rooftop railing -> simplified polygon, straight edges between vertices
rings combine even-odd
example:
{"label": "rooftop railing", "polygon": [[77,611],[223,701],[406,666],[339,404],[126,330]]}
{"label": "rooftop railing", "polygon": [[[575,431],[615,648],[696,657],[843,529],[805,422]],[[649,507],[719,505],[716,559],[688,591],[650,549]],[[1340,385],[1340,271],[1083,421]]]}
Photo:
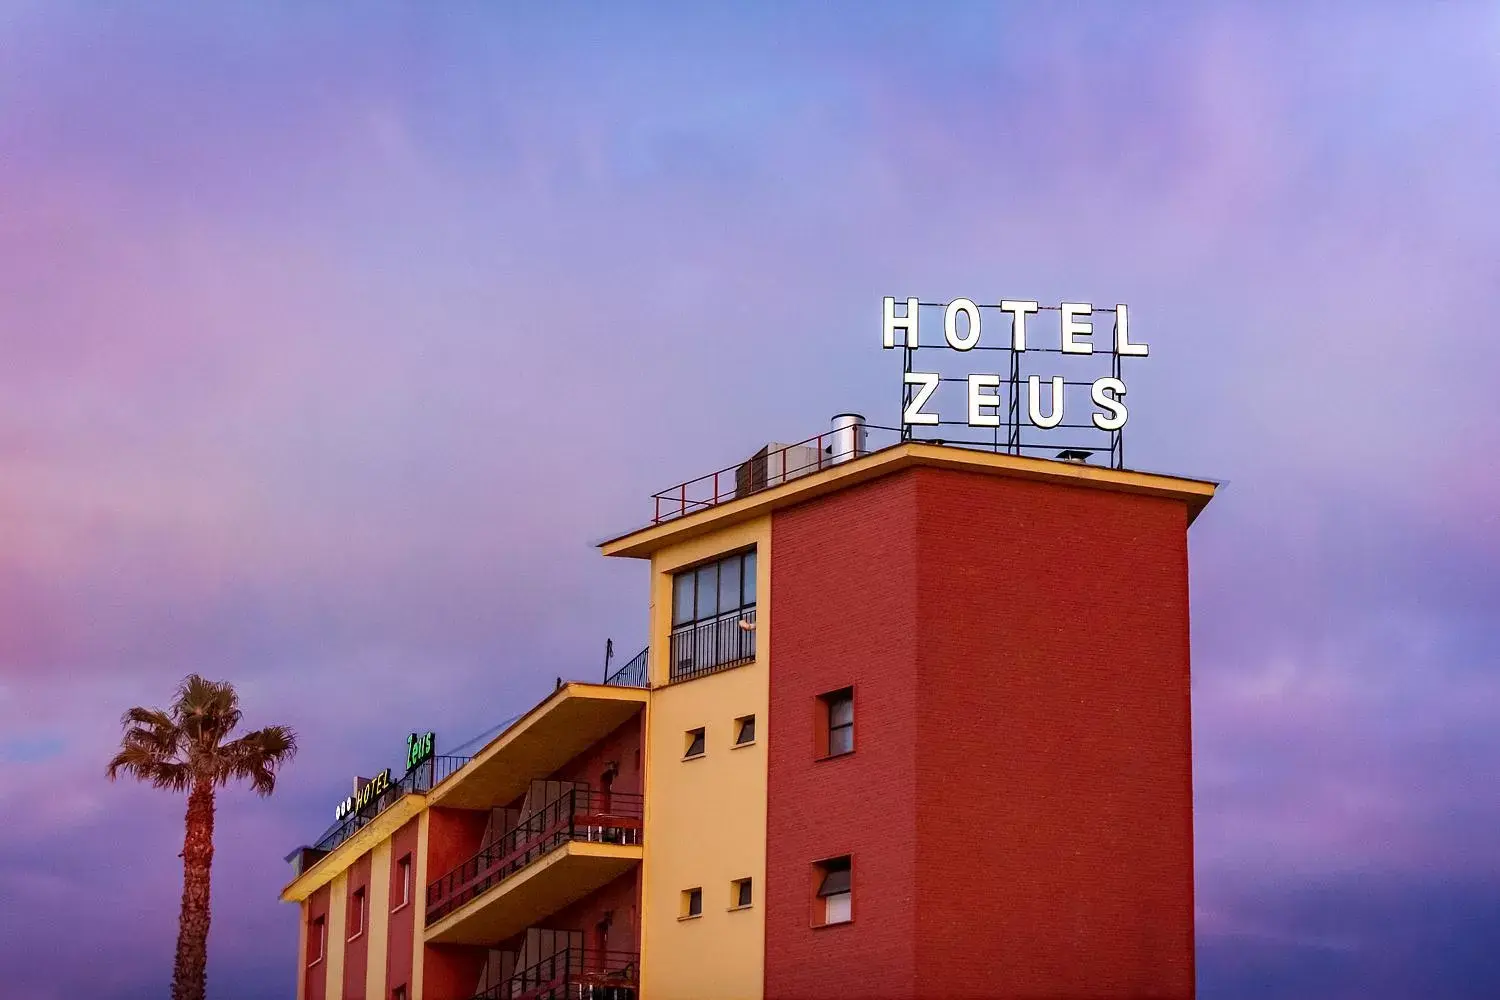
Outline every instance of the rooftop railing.
{"label": "rooftop railing", "polygon": [[636,1000],[638,993],[639,953],[633,952],[567,948],[516,974],[498,985],[474,996],[471,1000]]}
{"label": "rooftop railing", "polygon": [[635,687],[648,687],[648,667],[649,647],[644,649],[631,660],[613,673],[608,675],[604,681],[605,685]]}
{"label": "rooftop railing", "polygon": [[410,793],[429,791],[468,762],[469,756],[435,756],[411,769],[360,810],[329,828],[314,846],[312,850],[326,854],[336,848],[401,798]]}
{"label": "rooftop railing", "polygon": [[835,453],[836,447],[843,448],[848,438],[840,432],[828,431],[796,443],[762,451],[731,466],[679,484],[652,495],[654,505],[653,524],[660,524],[783,484],[801,476],[811,474],[844,461],[899,444],[901,439],[900,430],[865,424],[866,442],[872,442],[856,452]]}
{"label": "rooftop railing", "polygon": [[432,924],[570,841],[635,845],[641,844],[643,797],[639,794],[575,788],[561,795],[555,802],[522,818],[515,827],[493,843],[428,886],[426,894],[426,922]]}

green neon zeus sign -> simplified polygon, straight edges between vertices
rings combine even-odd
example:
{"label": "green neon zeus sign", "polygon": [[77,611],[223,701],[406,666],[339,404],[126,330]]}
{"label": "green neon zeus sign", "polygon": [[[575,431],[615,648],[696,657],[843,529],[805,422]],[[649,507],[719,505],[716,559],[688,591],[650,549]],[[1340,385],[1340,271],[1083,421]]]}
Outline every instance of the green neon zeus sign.
{"label": "green neon zeus sign", "polygon": [[412,733],[407,738],[407,769],[413,768],[433,757],[435,746],[435,735],[432,731],[424,733]]}

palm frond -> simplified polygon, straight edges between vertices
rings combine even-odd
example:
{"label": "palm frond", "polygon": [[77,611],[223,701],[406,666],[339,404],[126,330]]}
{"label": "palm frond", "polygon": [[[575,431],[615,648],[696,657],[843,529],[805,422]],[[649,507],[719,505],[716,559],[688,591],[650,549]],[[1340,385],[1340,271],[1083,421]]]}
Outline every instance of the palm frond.
{"label": "palm frond", "polygon": [[227,682],[209,681],[196,673],[186,677],[179,687],[172,711],[178,725],[187,733],[189,740],[200,747],[215,747],[239,724],[241,714],[238,705],[238,696],[232,685]]}
{"label": "palm frond", "polygon": [[217,775],[217,784],[223,785],[232,779],[248,779],[257,795],[268,796],[274,791],[276,770],[294,757],[297,751],[296,733],[288,726],[270,726],[247,734],[221,748],[220,758],[222,765]]}
{"label": "palm frond", "polygon": [[159,709],[151,709],[140,707],[133,707],[124,713],[121,720],[122,727],[143,726],[159,729],[175,729],[176,725],[169,713]]}
{"label": "palm frond", "polygon": [[107,776],[112,781],[124,774],[179,793],[203,782],[222,787],[232,780],[247,780],[254,791],[263,796],[273,793],[277,769],[296,756],[297,736],[289,726],[270,726],[224,742],[241,720],[238,695],[231,683],[211,681],[195,673],[181,681],[170,710],[134,707],[123,714],[120,748],[107,766]]}
{"label": "palm frond", "polygon": [[123,774],[152,784],[157,787],[179,792],[188,790],[192,773],[185,762],[166,760],[148,748],[125,745],[109,762],[106,773],[109,780],[113,781]]}

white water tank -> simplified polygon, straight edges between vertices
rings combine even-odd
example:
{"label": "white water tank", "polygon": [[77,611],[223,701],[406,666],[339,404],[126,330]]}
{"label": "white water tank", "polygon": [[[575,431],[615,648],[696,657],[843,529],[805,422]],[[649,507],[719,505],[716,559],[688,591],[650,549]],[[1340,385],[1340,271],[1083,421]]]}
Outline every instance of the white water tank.
{"label": "white water tank", "polygon": [[868,454],[866,421],[863,415],[854,413],[842,413],[832,417],[831,434],[831,443],[825,448],[830,464],[844,462]]}

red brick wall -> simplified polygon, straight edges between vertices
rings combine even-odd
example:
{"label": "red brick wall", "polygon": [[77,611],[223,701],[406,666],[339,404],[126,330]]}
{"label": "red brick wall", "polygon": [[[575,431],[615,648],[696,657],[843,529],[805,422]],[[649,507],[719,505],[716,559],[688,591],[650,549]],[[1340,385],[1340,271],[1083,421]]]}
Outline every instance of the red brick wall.
{"label": "red brick wall", "polygon": [[[427,880],[430,885],[478,852],[489,815],[487,811],[464,810],[435,807],[429,810]],[[422,898],[425,906],[425,886]]]}
{"label": "red brick wall", "polygon": [[920,981],[942,983],[949,997],[1056,996],[1183,998],[1193,996],[1193,885],[1186,508],[1178,501],[923,469],[917,477],[919,650],[917,786],[918,844],[917,972]]}
{"label": "red brick wall", "polygon": [[[417,857],[419,819],[414,818],[402,826],[392,837],[391,866],[389,873],[391,910],[389,914],[386,985],[388,993],[398,986],[406,985],[411,994],[412,966],[417,930],[423,925],[425,892],[424,887],[418,884],[415,864]],[[399,860],[409,854],[413,860],[411,903],[403,907],[398,906],[402,886],[398,883]]]}
{"label": "red brick wall", "polygon": [[591,788],[597,790],[601,788],[600,778],[608,761],[618,762],[619,770],[611,785],[614,792],[639,794],[642,787],[640,760],[642,712],[634,717],[548,777],[555,780],[578,781],[587,782]]}
{"label": "red brick wall", "polygon": [[597,948],[596,927],[607,911],[614,912],[605,943],[606,951],[639,952],[639,869],[637,868],[545,919],[546,927],[557,929],[582,930],[585,936],[585,947],[591,951]]}
{"label": "red brick wall", "polygon": [[[1076,997],[1191,997],[1193,989],[1191,797],[1185,508],[1178,502],[943,470],[917,468],[777,514],[773,520],[771,709],[769,755],[766,996],[775,1000],[812,996]],[[844,852],[854,856],[854,922],[833,928],[809,929],[810,862]],[[812,700],[824,690],[855,686],[856,752],[845,759],[814,761]]]}
{"label": "red brick wall", "polygon": [[473,996],[485,963],[486,950],[480,947],[429,945],[424,947],[423,1000],[465,1000]]}
{"label": "red brick wall", "polygon": [[314,965],[309,965],[309,956],[315,953],[319,946],[315,936],[314,922],[320,918],[328,920],[331,889],[326,885],[312,892],[304,904],[304,918],[307,928],[304,953],[300,956],[302,973],[305,978],[305,1000],[325,1000],[327,972],[326,952],[337,932],[337,928],[329,928],[326,939],[328,943],[323,945],[325,958]]}
{"label": "red brick wall", "polygon": [[[773,516],[771,552],[771,642],[768,761],[765,996],[770,1000],[829,997],[882,998],[913,996],[915,976],[916,773],[913,749],[916,736],[914,659],[916,655],[914,479],[896,475]],[[812,929],[812,862],[845,853],[852,855],[856,876],[853,923]],[[814,736],[817,696],[851,685],[855,686],[855,754],[818,762]]]}
{"label": "red brick wall", "polygon": [[[374,918],[370,908],[370,882],[372,858],[367,852],[350,867],[346,884],[345,926],[335,931],[344,935],[346,941],[343,974],[343,997],[347,1000],[364,1000],[367,966],[369,935],[368,921]],[[366,925],[358,937],[349,940],[349,935],[355,926],[356,910],[355,893],[361,889],[365,892],[364,904]]]}
{"label": "red brick wall", "polygon": [[[434,882],[478,851],[488,818],[488,812],[435,807],[429,810],[428,843],[428,883]],[[427,1000],[451,1000],[470,997],[483,967],[484,955],[483,949],[439,946],[425,946],[424,950],[423,991]],[[416,922],[421,925],[425,918],[425,887],[422,896],[424,907]]]}

